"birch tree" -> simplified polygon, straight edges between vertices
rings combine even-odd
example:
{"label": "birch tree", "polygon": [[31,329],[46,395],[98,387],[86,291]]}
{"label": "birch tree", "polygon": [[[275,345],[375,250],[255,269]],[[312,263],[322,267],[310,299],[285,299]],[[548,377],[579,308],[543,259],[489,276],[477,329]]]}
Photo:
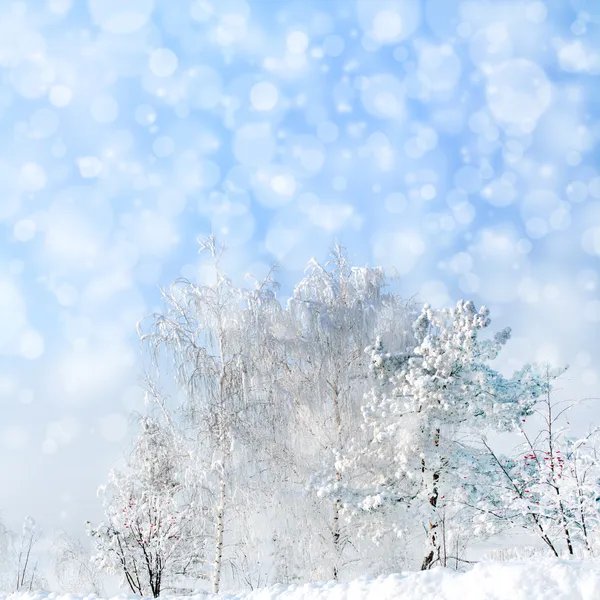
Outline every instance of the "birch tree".
{"label": "birch tree", "polygon": [[[263,317],[267,310],[277,310],[278,304],[274,296],[276,285],[271,274],[253,290],[245,290],[234,285],[221,269],[222,250],[212,236],[201,243],[201,253],[208,256],[212,272],[212,281],[197,284],[186,280],[176,281],[163,295],[165,310],[146,319],[140,327],[143,342],[147,344],[158,368],[173,368],[176,382],[183,394],[180,428],[194,456],[187,478],[201,507],[213,558],[207,572],[213,592],[219,592],[224,564],[228,522],[233,523],[240,513],[235,504],[239,498],[240,478],[246,481],[251,473],[250,464],[256,465],[255,457],[249,457],[259,444],[265,449],[260,430],[277,414],[272,405],[268,382],[273,369],[269,361],[274,345],[269,342],[270,328]],[[229,548],[236,546],[232,538]],[[231,555],[226,561],[231,565]]]}
{"label": "birch tree", "polygon": [[[323,467],[322,460],[326,458],[334,471],[333,476],[338,483],[342,480],[342,472],[334,464],[336,455],[344,452],[349,439],[356,436],[363,394],[367,388],[368,362],[363,350],[379,334],[386,335],[395,346],[403,346],[409,333],[406,317],[406,306],[397,296],[383,291],[387,283],[384,271],[379,267],[356,267],[351,264],[344,248],[337,244],[332,250],[330,260],[323,266],[314,260],[310,261],[304,278],[295,288],[288,305],[288,311],[297,334],[295,344],[290,347],[290,381],[296,385],[295,394],[296,416],[304,421],[300,429],[308,438],[315,454],[307,458],[312,464],[312,474]],[[343,527],[340,517],[341,500],[334,495],[330,499],[330,522],[332,577],[338,579],[344,551],[348,541],[349,531]]]}

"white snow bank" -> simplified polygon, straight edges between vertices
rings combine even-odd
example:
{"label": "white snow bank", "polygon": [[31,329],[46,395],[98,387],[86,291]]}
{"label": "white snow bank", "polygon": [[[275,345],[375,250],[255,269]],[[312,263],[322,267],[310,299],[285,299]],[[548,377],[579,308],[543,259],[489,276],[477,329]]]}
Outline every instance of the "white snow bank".
{"label": "white snow bank", "polygon": [[[172,600],[184,599],[189,600],[600,600],[600,564],[588,561],[565,562],[554,559],[528,563],[483,562],[476,565],[468,572],[460,573],[447,569],[439,568],[426,572],[384,576],[374,579],[360,579],[347,583],[312,583],[288,586],[282,585],[247,592],[214,595],[209,593],[197,594],[190,597],[168,597]],[[0,600],[93,600],[97,596],[61,595],[50,593],[28,593],[0,594]],[[139,598],[131,595],[121,595],[113,598],[120,600]]]}

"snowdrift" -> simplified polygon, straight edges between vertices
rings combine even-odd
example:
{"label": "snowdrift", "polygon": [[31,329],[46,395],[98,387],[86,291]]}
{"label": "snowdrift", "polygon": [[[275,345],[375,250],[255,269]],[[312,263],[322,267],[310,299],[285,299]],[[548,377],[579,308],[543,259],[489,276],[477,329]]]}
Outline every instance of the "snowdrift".
{"label": "snowdrift", "polygon": [[[347,583],[312,583],[290,586],[280,585],[248,592],[219,594],[201,593],[190,597],[170,596],[171,600],[252,600],[600,600],[600,563],[590,562],[565,562],[554,559],[528,563],[483,562],[476,565],[468,572],[460,573],[447,569],[438,568],[425,572],[384,576],[374,579],[360,579]],[[0,600],[92,600],[98,597],[69,594],[64,595],[42,592],[0,594]],[[139,597],[124,594],[113,598],[120,600]]]}

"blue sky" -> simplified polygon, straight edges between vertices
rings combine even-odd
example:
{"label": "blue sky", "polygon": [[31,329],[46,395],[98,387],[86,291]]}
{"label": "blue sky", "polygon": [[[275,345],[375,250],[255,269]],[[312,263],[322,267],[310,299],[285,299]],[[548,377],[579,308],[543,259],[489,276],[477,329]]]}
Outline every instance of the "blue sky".
{"label": "blue sky", "polygon": [[141,407],[139,345],[134,331],[137,320],[160,306],[158,288],[178,277],[202,278],[195,239],[212,231],[228,245],[227,266],[238,281],[247,271],[259,276],[278,260],[284,297],[310,257],[323,259],[335,238],[347,246],[352,259],[397,269],[401,292],[443,306],[464,296],[489,306],[498,326],[515,330],[503,366],[544,359],[574,365],[564,385],[575,396],[594,396],[598,383],[600,204],[598,78],[600,71],[600,4],[595,0],[504,1],[414,0],[3,0],[0,4],[0,316],[0,511],[11,525],[29,513],[46,527],[82,531],[83,520],[100,515],[95,490],[127,445],[130,410]]}

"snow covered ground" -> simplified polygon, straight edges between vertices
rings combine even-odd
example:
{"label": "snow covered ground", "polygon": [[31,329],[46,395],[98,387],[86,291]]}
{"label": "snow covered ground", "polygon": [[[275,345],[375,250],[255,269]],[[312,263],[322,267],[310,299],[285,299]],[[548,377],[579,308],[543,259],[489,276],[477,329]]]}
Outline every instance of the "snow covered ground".
{"label": "snow covered ground", "polygon": [[[185,599],[187,600],[404,600],[600,600],[600,564],[591,562],[567,562],[555,560],[545,560],[530,563],[483,562],[476,565],[468,572],[460,573],[447,569],[439,568],[426,572],[384,576],[374,579],[361,579],[348,583],[311,583],[295,586],[280,585],[269,588],[234,594],[199,594]],[[10,595],[0,595],[0,600],[92,600],[97,596],[62,595],[41,592],[37,593],[17,593]],[[125,600],[134,596],[121,595],[114,598]],[[172,600],[183,597],[171,597]]]}

